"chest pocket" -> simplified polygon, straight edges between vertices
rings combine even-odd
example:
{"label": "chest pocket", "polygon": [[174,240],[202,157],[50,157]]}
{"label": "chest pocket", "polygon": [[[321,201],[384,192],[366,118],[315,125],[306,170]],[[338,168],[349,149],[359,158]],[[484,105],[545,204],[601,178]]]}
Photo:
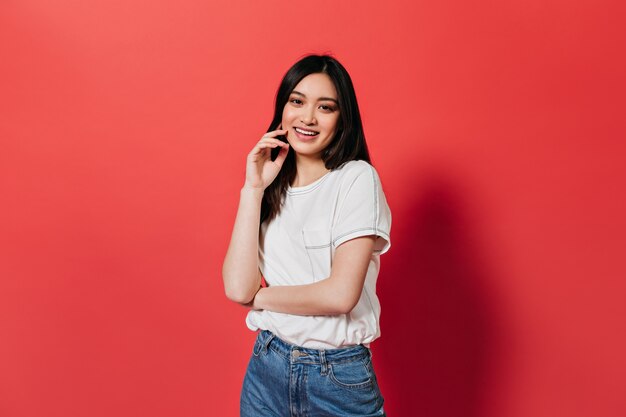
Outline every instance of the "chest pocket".
{"label": "chest pocket", "polygon": [[319,281],[329,277],[331,270],[331,263],[332,259],[331,252],[331,233],[330,229],[324,229],[306,230],[302,230],[304,243],[311,267],[311,270],[314,281]]}

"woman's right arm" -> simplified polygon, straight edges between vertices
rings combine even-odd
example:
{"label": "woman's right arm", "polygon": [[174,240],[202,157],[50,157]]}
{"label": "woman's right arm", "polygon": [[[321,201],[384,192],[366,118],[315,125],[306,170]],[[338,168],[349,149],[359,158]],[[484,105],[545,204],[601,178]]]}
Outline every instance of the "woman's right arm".
{"label": "woman's right arm", "polygon": [[[265,188],[276,178],[287,155],[288,145],[275,137],[284,134],[286,130],[275,130],[265,134],[248,155],[246,169],[246,181],[240,192],[239,206],[229,246],[223,264],[222,272],[226,296],[232,301],[242,304],[246,304],[252,301],[261,284],[261,274],[258,263],[258,248],[261,204]],[[276,159],[271,162],[271,149],[278,146],[282,147]]]}

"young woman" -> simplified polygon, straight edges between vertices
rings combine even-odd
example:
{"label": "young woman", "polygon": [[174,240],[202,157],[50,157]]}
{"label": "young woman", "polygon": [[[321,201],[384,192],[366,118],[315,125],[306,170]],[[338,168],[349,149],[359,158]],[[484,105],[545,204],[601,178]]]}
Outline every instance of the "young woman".
{"label": "young woman", "polygon": [[[240,408],[242,417],[285,416],[386,416],[371,358],[370,343],[379,337],[380,304],[375,293],[381,255],[390,248],[391,215],[377,172],[371,165],[353,85],[345,68],[331,56],[308,55],[294,64],[285,75],[277,92],[274,116],[269,128],[247,156],[246,179],[240,193],[240,201],[230,244],[223,265],[225,291],[228,298],[250,308],[246,321],[247,326],[258,333],[243,384]],[[267,285],[262,287],[262,276]]]}

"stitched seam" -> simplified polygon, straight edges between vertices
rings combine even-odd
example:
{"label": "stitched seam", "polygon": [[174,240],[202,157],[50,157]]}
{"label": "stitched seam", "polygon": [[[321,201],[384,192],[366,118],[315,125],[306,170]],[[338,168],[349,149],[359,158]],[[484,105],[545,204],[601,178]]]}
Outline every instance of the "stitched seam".
{"label": "stitched seam", "polygon": [[[311,255],[307,249],[308,249],[305,243],[305,251],[307,255],[307,257],[309,261],[310,266],[313,279],[315,279],[315,270],[313,266],[313,261]],[[305,237],[305,233],[303,229],[302,231],[302,235],[303,241],[304,243],[306,241]]]}
{"label": "stitched seam", "polygon": [[330,173],[334,171],[330,171],[330,172],[320,179],[318,183],[316,184],[311,188],[306,190],[302,190],[298,191],[299,190],[293,191],[287,190],[286,193],[290,195],[301,195],[309,193],[317,188],[328,178]]}
{"label": "stitched seam", "polygon": [[330,247],[331,243],[327,243],[329,244],[320,245],[316,245],[310,246],[305,245],[305,248],[310,249],[319,249],[326,248]]}
{"label": "stitched seam", "polygon": [[370,305],[370,313],[374,320],[376,327],[376,332],[378,332],[379,326],[379,321],[377,317],[376,316],[372,302],[370,297],[366,288],[364,286],[363,290]]}
{"label": "stitched seam", "polygon": [[[362,361],[365,357],[362,355],[357,355],[359,356],[336,360],[327,361],[328,364],[342,364],[349,363],[361,360]],[[303,360],[299,358],[293,363],[296,364],[320,365],[320,361]],[[279,355],[286,359],[290,358],[290,356],[284,355],[278,350],[274,348],[270,344],[269,348]]]}
{"label": "stitched seam", "polygon": [[377,226],[379,215],[378,193],[378,184],[375,177],[374,169],[370,166],[370,170],[374,187],[374,201],[376,213],[374,218],[373,221],[373,227],[377,232]]}
{"label": "stitched seam", "polygon": [[329,377],[333,382],[342,387],[350,389],[358,389],[365,388],[373,384],[373,380],[368,370],[366,368],[366,372],[369,377],[367,381],[359,383],[354,384],[350,384],[339,381],[334,374],[332,366],[329,366]]}
{"label": "stitched seam", "polygon": [[389,235],[383,231],[375,228],[366,227],[364,228],[360,228],[351,230],[342,234],[338,236],[333,240],[332,244],[336,247],[336,242],[342,238],[346,236],[359,231],[363,231],[370,230],[374,232],[374,234],[381,236],[389,240]]}
{"label": "stitched seam", "polygon": [[287,359],[290,357],[284,354],[278,349],[277,349],[270,344],[269,349],[273,351],[277,354],[285,359]]}
{"label": "stitched seam", "polygon": [[[301,399],[300,397],[301,405],[302,417],[308,417],[309,413],[308,412],[309,406],[308,401],[307,390],[302,388],[301,393]],[[307,387],[309,385],[307,384],[308,378],[308,369],[305,367],[302,368],[303,374],[303,387]]]}
{"label": "stitched seam", "polygon": [[[327,364],[342,364],[349,363],[361,360],[361,361],[365,358],[363,357],[359,356],[357,357],[348,359],[338,360],[327,361]],[[315,365],[320,365],[320,361],[311,361],[303,360],[299,357],[294,363],[300,364]],[[285,355],[280,355],[283,356]]]}

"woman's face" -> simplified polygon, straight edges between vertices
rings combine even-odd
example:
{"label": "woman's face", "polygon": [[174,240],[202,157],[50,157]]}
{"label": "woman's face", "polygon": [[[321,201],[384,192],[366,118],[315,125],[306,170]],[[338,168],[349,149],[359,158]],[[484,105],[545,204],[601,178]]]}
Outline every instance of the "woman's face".
{"label": "woman's face", "polygon": [[328,75],[324,73],[314,73],[303,78],[293,89],[283,110],[282,119],[282,129],[288,130],[287,139],[291,147],[297,154],[320,158],[322,152],[332,141],[338,126],[339,112],[337,93],[333,83]]}

